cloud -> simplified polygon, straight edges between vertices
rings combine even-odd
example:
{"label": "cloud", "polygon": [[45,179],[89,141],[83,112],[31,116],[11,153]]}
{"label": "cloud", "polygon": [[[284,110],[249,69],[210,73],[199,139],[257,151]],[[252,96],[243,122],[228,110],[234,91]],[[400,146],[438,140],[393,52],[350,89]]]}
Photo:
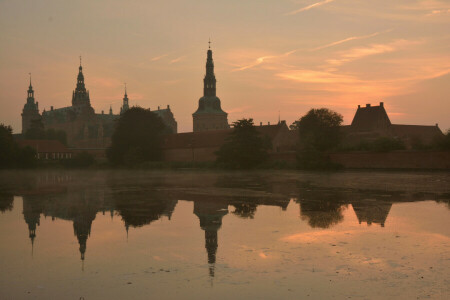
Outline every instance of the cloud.
{"label": "cloud", "polygon": [[311,51],[315,51],[331,47],[344,43],[351,41],[356,40],[364,39],[374,37],[382,33],[386,33],[392,31],[392,29],[387,30],[382,32],[376,32],[368,35],[360,36],[356,36],[350,37],[334,42],[321,46],[311,49]]}
{"label": "cloud", "polygon": [[308,83],[355,83],[360,80],[358,80],[354,77],[346,75],[335,74],[328,72],[317,71],[309,70],[293,70],[275,74],[280,78],[299,82]]}
{"label": "cloud", "polygon": [[325,1],[318,2],[302,8],[292,11],[288,13],[285,14],[288,15],[294,15],[299,13],[302,12],[309,10],[313,8],[318,7],[323,5],[335,1],[333,0],[323,0]]}
{"label": "cloud", "polygon": [[171,60],[169,63],[170,64],[177,63],[183,60],[186,56],[182,56]]}
{"label": "cloud", "polygon": [[268,60],[284,57],[286,57],[294,53],[299,50],[293,50],[288,52],[287,52],[280,55],[275,55],[263,56],[256,59],[255,62],[251,63],[251,64],[240,67],[237,68],[232,70],[232,72],[241,71],[255,67],[259,65]]}
{"label": "cloud", "polygon": [[434,10],[427,14],[425,15],[428,17],[433,16],[437,16],[441,15],[450,14],[450,9],[443,9],[439,10]]}
{"label": "cloud", "polygon": [[373,44],[367,47],[361,47],[353,48],[347,51],[342,53],[339,58],[335,59],[331,59],[327,60],[327,63],[333,66],[339,66],[345,63],[369,56],[391,52],[395,51],[399,49],[413,44],[417,44],[419,42],[413,41],[402,40],[398,40],[388,44]]}
{"label": "cloud", "polygon": [[157,61],[169,55],[168,53],[166,54],[165,54],[158,56],[152,58],[151,61]]}

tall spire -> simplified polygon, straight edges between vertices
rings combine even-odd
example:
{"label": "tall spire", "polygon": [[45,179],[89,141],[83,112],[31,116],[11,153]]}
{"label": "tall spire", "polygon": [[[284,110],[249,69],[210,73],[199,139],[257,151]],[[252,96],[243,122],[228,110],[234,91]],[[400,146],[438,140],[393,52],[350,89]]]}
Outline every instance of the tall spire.
{"label": "tall spire", "polygon": [[77,76],[77,82],[75,90],[73,91],[72,102],[72,106],[90,106],[90,102],[89,93],[86,89],[84,80],[84,76],[82,70],[81,60],[81,56],[79,57],[80,61],[79,72]]}
{"label": "tall spire", "polygon": [[212,56],[212,51],[210,48],[210,40],[209,42],[209,48],[207,52],[206,73],[204,79],[204,96],[206,97],[210,96],[211,97],[215,97],[216,95],[216,80],[214,72],[214,64]]}
{"label": "tall spire", "polygon": [[120,109],[120,114],[122,114],[129,109],[129,100],[127,94],[127,90],[126,83],[124,83],[125,87],[125,91],[123,101],[122,107]]}
{"label": "tall spire", "polygon": [[34,91],[32,87],[31,78],[31,73],[29,73],[29,77],[30,83],[27,93],[27,103],[33,103],[34,105]]}

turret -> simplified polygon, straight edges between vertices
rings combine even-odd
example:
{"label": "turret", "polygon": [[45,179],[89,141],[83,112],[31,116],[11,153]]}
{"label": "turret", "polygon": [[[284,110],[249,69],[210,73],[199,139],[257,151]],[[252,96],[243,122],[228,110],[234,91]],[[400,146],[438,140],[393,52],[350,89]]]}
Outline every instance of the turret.
{"label": "turret", "polygon": [[120,114],[122,114],[126,112],[129,108],[129,100],[127,95],[127,91],[126,84],[125,82],[125,91],[123,100],[123,104],[120,110]]}
{"label": "turret", "polygon": [[80,61],[79,72],[78,72],[76,88],[73,92],[72,99],[72,106],[75,107],[77,112],[81,112],[81,107],[85,106],[90,107],[90,102],[89,91],[87,91],[85,86],[84,77],[82,70],[83,70],[81,63],[81,55],[80,57]]}
{"label": "turret", "polygon": [[25,134],[28,129],[30,129],[32,122],[35,121],[39,120],[41,117],[39,113],[38,104],[35,100],[34,95],[34,91],[32,86],[31,77],[31,73],[29,73],[30,79],[29,87],[27,91],[27,98],[26,103],[24,106],[22,114],[22,133]]}

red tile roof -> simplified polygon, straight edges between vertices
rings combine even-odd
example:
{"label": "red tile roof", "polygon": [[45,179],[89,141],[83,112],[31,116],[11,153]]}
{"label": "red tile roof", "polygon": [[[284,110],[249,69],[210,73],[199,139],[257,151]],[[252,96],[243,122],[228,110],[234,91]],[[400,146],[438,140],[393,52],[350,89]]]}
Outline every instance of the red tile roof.
{"label": "red tile roof", "polygon": [[22,147],[26,147],[28,146],[34,149],[39,153],[71,153],[71,150],[70,150],[59,141],[55,140],[17,140],[17,144]]}

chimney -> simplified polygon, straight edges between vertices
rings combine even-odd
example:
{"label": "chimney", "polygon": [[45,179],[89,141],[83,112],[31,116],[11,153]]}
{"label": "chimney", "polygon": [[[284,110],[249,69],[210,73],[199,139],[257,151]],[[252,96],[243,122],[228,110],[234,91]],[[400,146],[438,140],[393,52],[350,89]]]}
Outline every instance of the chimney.
{"label": "chimney", "polygon": [[380,102],[380,107],[384,107],[384,102]]}
{"label": "chimney", "polygon": [[167,105],[167,109],[170,109],[170,107],[171,106]]}
{"label": "chimney", "polygon": [[260,122],[260,126],[262,126],[262,122]]}
{"label": "chimney", "polygon": [[104,112],[103,109],[101,113],[102,113],[103,116]]}
{"label": "chimney", "polygon": [[360,107],[360,105],[358,105],[358,110]]}
{"label": "chimney", "polygon": [[366,107],[371,107],[371,104],[366,104]]}
{"label": "chimney", "polygon": [[160,110],[160,106],[158,106],[158,110]]}
{"label": "chimney", "polygon": [[436,127],[438,127],[438,123],[436,123]]}
{"label": "chimney", "polygon": [[270,125],[270,122],[268,122],[268,125]]}
{"label": "chimney", "polygon": [[38,108],[39,102],[36,102],[36,107],[38,110],[39,106]]}
{"label": "chimney", "polygon": [[53,106],[51,106],[51,111],[53,111]]}

